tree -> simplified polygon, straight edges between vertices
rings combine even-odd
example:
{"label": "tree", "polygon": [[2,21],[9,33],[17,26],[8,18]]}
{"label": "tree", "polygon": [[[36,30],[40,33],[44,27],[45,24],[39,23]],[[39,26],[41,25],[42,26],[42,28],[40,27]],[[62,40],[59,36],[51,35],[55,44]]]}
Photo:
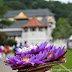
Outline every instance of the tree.
{"label": "tree", "polygon": [[5,1],[4,4],[8,6],[10,8],[14,10],[26,9],[26,8],[25,4],[22,3],[16,0],[17,1],[13,0],[15,1],[11,0],[9,1]]}
{"label": "tree", "polygon": [[56,27],[53,32],[52,35],[54,39],[65,39],[69,37],[72,33],[72,29],[70,25],[67,20],[68,19],[63,18],[59,18],[57,22]]}
{"label": "tree", "polygon": [[68,19],[68,21],[72,27],[72,13],[70,13],[67,19]]}
{"label": "tree", "polygon": [[3,5],[3,0],[0,0],[0,5]]}
{"label": "tree", "polygon": [[18,43],[13,39],[9,39],[5,42],[9,45],[12,46],[16,43]]}
{"label": "tree", "polygon": [[55,13],[56,19],[57,21],[59,17],[64,17],[65,19],[68,15],[70,11],[69,12],[70,8],[68,7],[69,5],[62,3],[58,1],[49,1],[47,5],[48,8],[54,13]]}
{"label": "tree", "polygon": [[69,4],[62,3],[58,1],[54,1],[50,0],[51,1],[41,0],[3,0],[4,4],[4,5],[8,6],[8,9],[18,10],[25,9],[36,9],[47,8],[51,10],[55,15],[56,16],[56,20],[58,20],[59,17],[62,17],[67,18],[72,11],[72,3],[67,3]]}
{"label": "tree", "polygon": [[2,15],[5,14],[7,11],[7,6],[0,5],[0,16],[4,16]]}
{"label": "tree", "polygon": [[14,22],[15,21],[12,21],[6,18],[2,18],[0,22],[0,28],[1,28],[12,25]]}
{"label": "tree", "polygon": [[5,44],[8,37],[6,33],[2,32],[0,32],[0,45],[4,45]]}

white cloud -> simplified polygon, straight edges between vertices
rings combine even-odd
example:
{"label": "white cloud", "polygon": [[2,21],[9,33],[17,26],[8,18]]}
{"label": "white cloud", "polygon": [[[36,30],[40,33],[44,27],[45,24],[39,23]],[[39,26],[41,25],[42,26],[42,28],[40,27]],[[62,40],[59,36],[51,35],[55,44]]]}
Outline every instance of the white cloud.
{"label": "white cloud", "polygon": [[[59,1],[63,3],[66,3],[71,2],[72,4],[72,0],[53,0],[55,1]],[[50,0],[45,0],[48,1]]]}

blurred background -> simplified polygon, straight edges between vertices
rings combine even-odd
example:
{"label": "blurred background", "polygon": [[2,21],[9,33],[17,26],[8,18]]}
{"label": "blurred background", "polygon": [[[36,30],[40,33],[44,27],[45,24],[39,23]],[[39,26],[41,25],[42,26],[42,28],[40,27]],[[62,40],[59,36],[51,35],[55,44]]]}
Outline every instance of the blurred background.
{"label": "blurred background", "polygon": [[6,60],[6,57],[11,55],[12,56],[14,55],[13,51],[14,49],[14,45],[17,45],[17,47],[22,46],[33,44],[38,44],[38,46],[41,42],[48,41],[48,45],[53,44],[51,45],[55,45],[58,49],[59,45],[61,47],[65,46],[65,50],[67,50],[68,51],[65,56],[67,60],[67,62],[63,64],[55,66],[49,71],[52,72],[72,72],[72,0],[0,0],[0,71],[3,72],[15,72],[17,71],[12,71],[10,67],[5,66],[3,61]]}

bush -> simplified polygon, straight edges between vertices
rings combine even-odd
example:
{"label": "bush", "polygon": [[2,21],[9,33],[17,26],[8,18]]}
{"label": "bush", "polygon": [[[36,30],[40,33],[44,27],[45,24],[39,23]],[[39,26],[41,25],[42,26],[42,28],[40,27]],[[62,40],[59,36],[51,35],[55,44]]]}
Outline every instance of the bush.
{"label": "bush", "polygon": [[14,43],[18,43],[13,39],[8,39],[6,43],[11,46],[15,45],[14,44]]}
{"label": "bush", "polygon": [[2,32],[0,32],[0,45],[5,45],[6,41],[8,37],[6,33]]}

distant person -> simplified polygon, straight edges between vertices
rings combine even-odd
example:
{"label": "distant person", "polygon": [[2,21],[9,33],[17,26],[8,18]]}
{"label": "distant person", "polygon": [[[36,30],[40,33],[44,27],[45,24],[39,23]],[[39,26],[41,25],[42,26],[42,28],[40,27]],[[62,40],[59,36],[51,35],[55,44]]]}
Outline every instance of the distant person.
{"label": "distant person", "polygon": [[7,56],[8,55],[10,46],[9,45],[5,45],[4,47],[4,51],[6,58]]}
{"label": "distant person", "polygon": [[21,42],[19,47],[21,48],[22,44]]}
{"label": "distant person", "polygon": [[24,47],[28,47],[27,42],[25,40]]}
{"label": "distant person", "polygon": [[16,53],[15,52],[17,47],[17,43],[15,42],[13,46],[13,51],[15,55]]}
{"label": "distant person", "polygon": [[1,45],[0,46],[3,52],[2,53],[2,57],[5,57],[4,48],[4,47],[5,46]]}
{"label": "distant person", "polygon": [[16,52],[15,54],[16,51],[16,47],[17,48],[20,46],[15,42],[13,46],[13,51],[16,56]]}
{"label": "distant person", "polygon": [[3,51],[1,45],[0,47],[0,59],[2,59],[2,53]]}

